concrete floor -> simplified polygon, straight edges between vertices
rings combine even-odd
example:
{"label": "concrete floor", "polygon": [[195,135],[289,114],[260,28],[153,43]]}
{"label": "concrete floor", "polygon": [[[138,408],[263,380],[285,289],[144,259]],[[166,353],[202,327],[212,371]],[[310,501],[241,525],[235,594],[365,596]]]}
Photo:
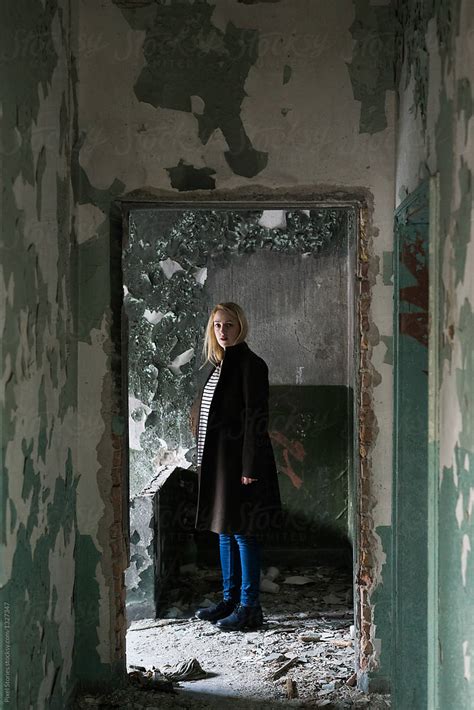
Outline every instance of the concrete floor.
{"label": "concrete floor", "polygon": [[[241,710],[290,707],[333,708],[369,708],[380,710],[390,707],[388,697],[363,695],[345,682],[354,674],[354,649],[351,635],[352,615],[350,604],[352,598],[351,575],[346,570],[317,567],[303,569],[282,569],[276,581],[280,586],[278,593],[261,593],[265,619],[264,627],[256,631],[223,633],[212,624],[190,616],[204,599],[191,601],[182,612],[183,618],[160,620],[142,620],[131,624],[127,637],[128,687],[109,696],[88,696],[77,701],[76,710],[93,707],[110,708],[191,708],[197,710],[203,708]],[[194,657],[208,674],[205,679],[175,683],[176,695],[145,689],[145,673],[137,672],[133,667],[162,670],[166,664],[172,665]],[[194,577],[196,591],[208,586],[207,600],[216,601],[221,597],[219,574],[212,570],[200,569]],[[294,665],[274,681],[271,676],[291,658],[297,659]],[[285,579],[296,575],[304,576],[312,580],[304,585],[285,583]],[[298,698],[287,699],[288,678],[296,683]],[[136,685],[139,679],[144,683],[143,689]]]}

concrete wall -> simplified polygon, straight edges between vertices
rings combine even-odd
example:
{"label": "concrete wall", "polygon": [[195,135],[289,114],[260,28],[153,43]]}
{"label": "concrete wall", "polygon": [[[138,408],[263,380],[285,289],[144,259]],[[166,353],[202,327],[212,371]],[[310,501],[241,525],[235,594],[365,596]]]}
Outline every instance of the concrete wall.
{"label": "concrete wall", "polygon": [[1,197],[2,263],[0,268],[1,448],[0,542],[1,546],[0,591],[2,620],[0,705],[15,708],[63,708],[74,685],[74,653],[78,599],[74,581],[79,571],[76,554],[78,543],[77,519],[79,471],[77,461],[77,351],[74,335],[76,320],[76,256],[72,214],[70,121],[72,117],[69,68],[71,19],[68,2],[36,2],[3,3],[0,22],[1,64],[1,118],[2,128]]}
{"label": "concrete wall", "polygon": [[[206,287],[207,314],[219,300],[235,301],[243,306],[249,321],[248,345],[266,360],[269,368],[270,388],[270,432],[276,457],[283,507],[289,512],[288,521],[273,538],[280,548],[308,547],[313,549],[336,548],[343,545],[349,531],[348,511],[353,509],[353,420],[354,322],[355,244],[348,225],[345,232],[337,237],[338,244],[329,245],[319,253],[303,256],[262,250],[253,254],[234,255],[226,268],[215,268],[209,259]],[[298,445],[302,448],[300,456],[295,456]],[[276,232],[274,237],[281,243],[281,236]],[[353,242],[349,251],[349,239]]]}
{"label": "concrete wall", "polygon": [[[147,486],[163,466],[177,465],[186,466],[193,460],[189,454],[196,444],[189,425],[189,413],[196,395],[198,383],[206,378],[207,370],[201,370],[203,337],[209,313],[219,296],[242,303],[252,323],[258,324],[250,334],[251,342],[269,363],[272,384],[331,385],[352,386],[353,359],[354,297],[356,239],[353,212],[346,209],[325,208],[313,210],[294,209],[290,211],[222,210],[133,209],[130,214],[127,242],[123,255],[124,300],[128,323],[128,372],[130,451],[130,492],[132,496]],[[278,229],[274,219],[281,220]]]}
{"label": "concrete wall", "polygon": [[[80,7],[78,78],[80,149],[78,156],[81,177],[78,219],[78,234],[86,279],[80,319],[85,328],[85,342],[80,351],[79,406],[89,414],[91,425],[83,466],[92,487],[111,465],[113,453],[107,423],[109,382],[107,356],[110,345],[107,208],[114,197],[147,188],[163,198],[190,196],[262,195],[266,191],[297,194],[359,191],[369,203],[367,286],[372,289],[373,306],[364,336],[374,369],[366,374],[374,386],[375,414],[367,447],[372,469],[364,488],[371,514],[367,517],[365,534],[372,551],[364,556],[364,600],[369,603],[378,587],[378,608],[366,618],[366,631],[372,640],[364,647],[365,668],[376,668],[388,629],[387,601],[381,584],[386,553],[381,539],[390,525],[392,389],[390,354],[392,328],[390,259],[392,246],[395,96],[392,63],[393,36],[382,37],[391,15],[389,5],[340,0],[336,3],[283,0],[278,3],[243,4],[235,0],[220,0],[214,4],[106,2],[99,5],[91,0],[82,0]],[[99,628],[101,658],[107,658],[112,605],[103,581],[99,579],[101,602]],[[106,494],[99,486],[94,497],[105,505],[90,526],[99,547],[107,542],[99,528],[111,513]],[[93,373],[93,388],[102,391],[102,402],[91,400],[86,377]]]}
{"label": "concrete wall", "polygon": [[[146,598],[152,604],[154,593],[149,574],[153,559],[142,542],[153,525],[148,495],[143,491],[162,485],[174,466],[196,466],[195,440],[188,419],[199,386],[209,373],[209,367],[200,370],[204,331],[210,310],[220,300],[234,300],[241,304],[250,320],[249,344],[268,362],[270,373],[270,429],[280,474],[280,490],[287,519],[267,543],[292,559],[296,548],[316,550],[321,556],[329,547],[332,557],[346,548],[349,531],[348,511],[353,509],[353,442],[354,302],[356,235],[353,209],[330,208],[304,209],[294,207],[283,210],[131,209],[128,234],[123,256],[125,310],[128,320],[128,378],[129,398],[131,529],[138,531],[132,540],[127,605]],[[209,545],[209,536],[201,543]]]}
{"label": "concrete wall", "polygon": [[[365,283],[373,298],[362,336],[371,364],[363,378],[373,389],[375,418],[363,426],[371,431],[364,445],[370,466],[360,488],[366,504],[363,537],[369,544],[358,559],[366,634],[359,665],[375,680],[388,675],[390,638],[389,606],[390,572],[392,384],[392,240],[395,170],[394,20],[388,2],[361,0],[284,0],[274,3],[227,0],[199,4],[80,0],[70,18],[65,3],[9,2],[2,7],[2,157],[2,236],[5,247],[1,272],[2,380],[2,448],[2,594],[11,666],[10,684],[18,682],[18,703],[42,707],[48,694],[59,708],[72,684],[73,674],[89,685],[124,669],[123,571],[127,561],[120,529],[120,464],[123,430],[114,372],[112,286],[119,275],[110,264],[109,219],[112,200],[144,189],[160,198],[299,195],[356,194],[367,199],[370,220],[363,254]],[[440,172],[438,247],[441,279],[433,295],[439,309],[440,348],[433,352],[439,392],[439,434],[432,420],[431,447],[440,462],[438,514],[439,538],[439,616],[440,664],[434,675],[440,707],[472,705],[472,522],[474,434],[469,406],[473,399],[472,172],[473,168],[472,71],[473,8],[470,0],[428,3],[418,1],[399,4],[399,21],[404,33],[395,192],[399,201],[427,176]],[[29,619],[24,633],[19,637],[17,619]],[[81,665],[74,668],[73,640]]]}
{"label": "concrete wall", "polygon": [[[364,318],[363,343],[369,358],[364,380],[373,390],[375,417],[365,425],[367,462],[363,493],[368,513],[364,520],[363,594],[366,640],[360,661],[363,670],[386,675],[389,628],[384,582],[388,570],[386,533],[390,525],[392,370],[390,361],[392,288],[390,266],[392,239],[395,98],[392,65],[393,35],[383,36],[392,16],[385,2],[301,0],[249,4],[231,0],[208,3],[79,0],[72,23],[63,4],[7,3],[0,26],[12,60],[1,65],[6,73],[2,120],[12,154],[4,159],[3,228],[10,250],[1,276],[10,333],[4,334],[2,362],[7,407],[14,417],[4,420],[3,544],[6,551],[2,593],[19,583],[23,595],[11,593],[11,617],[23,617],[24,585],[29,588],[30,611],[44,628],[29,624],[28,650],[39,649],[36,659],[20,665],[29,678],[19,692],[31,694],[27,701],[41,708],[58,667],[53,697],[66,694],[71,670],[74,633],[71,598],[76,607],[77,678],[90,687],[123,670],[125,628],[123,571],[127,563],[121,528],[121,469],[124,423],[117,394],[113,291],[121,274],[111,264],[109,215],[112,200],[146,188],[160,197],[258,195],[356,194],[368,202],[369,218],[363,252],[366,295],[372,293],[372,309]],[[17,29],[40,33],[40,60],[24,56]]]}
{"label": "concrete wall", "polygon": [[248,343],[269,365],[270,385],[348,385],[353,369],[352,357],[353,343],[353,297],[354,267],[350,261],[346,242],[340,248],[329,253],[306,257],[265,252],[234,257],[227,268],[215,269],[209,264],[206,286],[209,309],[220,300],[236,301],[245,309],[250,327]]}
{"label": "concrete wall", "polygon": [[431,651],[428,707],[472,707],[474,700],[474,673],[471,662],[474,646],[473,616],[474,610],[474,568],[471,550],[474,545],[474,534],[472,508],[474,497],[474,433],[472,412],[474,373],[473,351],[474,347],[474,280],[473,184],[474,152],[473,92],[474,88],[474,7],[470,0],[457,0],[449,3],[422,3],[401,4],[399,11],[404,33],[404,59],[400,82],[400,116],[398,134],[396,193],[400,201],[424,179],[439,173],[439,216],[432,233],[431,248],[440,265],[439,273],[431,273],[432,304],[430,355],[431,359],[430,452],[437,465],[432,474],[438,478],[439,487],[434,483],[430,507],[432,518],[430,584],[432,588]]}

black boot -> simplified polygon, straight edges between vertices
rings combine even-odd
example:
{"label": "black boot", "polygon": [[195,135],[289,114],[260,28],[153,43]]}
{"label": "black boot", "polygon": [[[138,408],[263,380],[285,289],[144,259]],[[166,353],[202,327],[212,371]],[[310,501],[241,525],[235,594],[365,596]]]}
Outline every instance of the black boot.
{"label": "black boot", "polygon": [[230,615],[216,622],[216,626],[223,631],[232,631],[248,629],[255,629],[263,625],[263,614],[260,606],[250,607],[239,604]]}
{"label": "black boot", "polygon": [[226,617],[233,612],[234,608],[237,606],[238,602],[234,600],[224,600],[207,608],[200,608],[195,613],[195,617],[201,620],[205,620],[214,623],[218,620]]}

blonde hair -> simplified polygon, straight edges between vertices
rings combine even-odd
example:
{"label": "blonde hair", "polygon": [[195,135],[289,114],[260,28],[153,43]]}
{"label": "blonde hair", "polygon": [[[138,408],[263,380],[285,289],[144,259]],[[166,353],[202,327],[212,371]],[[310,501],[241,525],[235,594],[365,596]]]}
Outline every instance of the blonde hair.
{"label": "blonde hair", "polygon": [[224,311],[235,318],[238,322],[240,327],[240,331],[234,343],[234,345],[244,341],[248,333],[248,323],[245,315],[242,309],[238,304],[231,302],[224,302],[216,305],[211,312],[206,328],[203,349],[203,365],[209,362],[217,366],[224,358],[225,349],[220,346],[216,338],[214,330],[214,318],[218,310]]}

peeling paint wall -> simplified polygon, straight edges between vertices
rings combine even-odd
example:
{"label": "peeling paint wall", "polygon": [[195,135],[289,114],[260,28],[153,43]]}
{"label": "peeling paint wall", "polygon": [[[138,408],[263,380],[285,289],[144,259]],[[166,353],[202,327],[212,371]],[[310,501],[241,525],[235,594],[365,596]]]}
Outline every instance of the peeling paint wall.
{"label": "peeling paint wall", "polygon": [[[392,369],[390,359],[392,286],[385,267],[392,245],[395,98],[384,26],[389,14],[389,2],[284,0],[278,3],[231,0],[157,3],[151,0],[79,0],[69,18],[69,3],[23,1],[2,6],[2,128],[4,141],[2,223],[6,251],[2,267],[2,357],[3,413],[2,543],[5,554],[1,592],[7,596],[10,633],[11,682],[23,706],[42,707],[48,694],[59,708],[75,679],[87,687],[123,674],[125,629],[123,572],[129,560],[121,526],[123,497],[124,423],[120,392],[115,299],[121,274],[110,241],[111,203],[141,189],[162,199],[186,195],[220,199],[246,192],[245,200],[293,195],[357,196],[367,204],[359,279],[364,301],[360,330],[364,387],[363,492],[364,551],[357,553],[365,640],[359,662],[361,675],[385,678],[389,671],[381,653],[389,642],[386,588],[388,570],[385,532],[390,525]],[[471,100],[465,81],[441,104],[440,129],[449,126],[450,102],[460,101],[463,124],[457,141],[464,141]],[[469,208],[469,155],[452,188],[461,225]],[[467,349],[455,332],[451,365],[461,371],[456,384],[464,392]],[[463,260],[471,257],[464,229],[464,246],[456,247],[458,263],[457,290],[464,284]],[[470,572],[466,521],[461,522],[466,575]],[[28,633],[19,636],[14,620],[28,617]],[[470,322],[469,297],[461,321]],[[32,647],[38,653],[27,663]]]}
{"label": "peeling paint wall", "polygon": [[[432,420],[430,446],[440,465],[436,512],[439,619],[439,653],[433,659],[434,694],[440,708],[472,706],[473,527],[474,471],[473,386],[473,156],[474,6],[470,0],[397,2],[394,17],[389,0],[282,0],[278,3],[250,0],[157,3],[151,0],[80,0],[70,17],[70,3],[23,1],[5,3],[1,9],[2,237],[4,247],[1,266],[2,454],[1,541],[2,547],[3,659],[9,657],[8,694],[21,706],[61,706],[76,680],[89,686],[124,672],[124,571],[128,558],[121,527],[123,488],[124,426],[119,395],[114,294],[121,275],[110,245],[111,202],[141,193],[171,200],[185,196],[217,199],[325,195],[359,195],[366,203],[359,247],[361,379],[361,532],[357,563],[363,643],[358,661],[361,683],[384,684],[390,672],[390,555],[392,428],[392,254],[394,192],[399,203],[426,177],[439,173],[439,224],[434,245],[441,268],[432,297],[440,316],[431,325],[440,342],[433,357],[441,389],[431,388],[432,411],[439,412],[439,431]],[[401,96],[395,153],[395,84]],[[398,74],[392,73],[394,51],[399,50]],[[27,633],[19,633],[18,619],[26,620]]]}
{"label": "peeling paint wall", "polygon": [[[354,329],[354,272],[356,240],[354,210],[345,208],[292,208],[285,210],[239,209],[132,209],[129,216],[127,242],[123,255],[124,303],[128,324],[128,355],[130,478],[131,565],[127,572],[127,614],[150,614],[159,584],[153,582],[153,547],[150,530],[158,524],[150,490],[160,491],[175,466],[196,468],[196,448],[188,418],[199,387],[209,374],[209,367],[201,370],[203,337],[208,315],[217,301],[237,301],[244,309],[250,322],[249,344],[270,365],[270,429],[280,475],[280,488],[285,516],[279,529],[266,539],[266,546],[292,560],[296,549],[311,549],[332,558],[346,554],[349,529],[348,510],[353,508],[353,421],[354,361],[353,343],[346,338]],[[200,543],[209,545],[209,535]]]}
{"label": "peeling paint wall", "polygon": [[[128,319],[129,343],[128,355],[131,431],[130,490],[132,496],[142,490],[158,474],[160,467],[174,464],[186,467],[194,458],[189,454],[195,443],[189,425],[189,414],[197,389],[197,383],[207,372],[200,372],[202,339],[210,308],[209,299],[218,298],[214,275],[228,268],[235,258],[268,252],[266,256],[305,254],[312,262],[321,259],[332,266],[346,259],[348,223],[347,210],[333,209],[275,211],[249,210],[136,210],[130,212],[128,241],[123,260],[125,296],[124,303]],[[346,384],[347,350],[334,342],[328,354],[331,324],[318,327],[319,354],[331,362],[306,362],[306,383],[314,383],[308,371],[317,367],[320,384]],[[294,365],[278,374],[271,355],[269,365],[275,378],[272,383],[294,383]],[[239,300],[251,317],[258,295],[252,298],[250,292],[252,279],[247,278],[247,299]],[[277,214],[284,223],[270,227],[267,222]],[[258,320],[276,324],[269,312]],[[339,320],[344,319],[347,308],[343,306]],[[211,297],[208,281],[211,275],[213,282]],[[280,361],[285,361],[280,342]],[[333,327],[339,316],[334,313],[332,320]],[[261,275],[254,279],[261,287]],[[327,372],[333,368],[337,369],[337,374]],[[267,288],[276,288],[270,281]],[[318,320],[313,308],[313,317]]]}
{"label": "peeling paint wall", "polygon": [[433,385],[431,391],[430,450],[438,466],[432,475],[439,476],[431,502],[433,508],[432,565],[431,574],[435,575],[433,629],[429,708],[473,707],[474,701],[474,680],[471,662],[474,646],[474,565],[471,550],[474,545],[474,432],[472,411],[474,374],[474,280],[473,181],[474,159],[474,122],[472,117],[474,82],[474,4],[469,0],[457,0],[453,2],[426,2],[400,3],[399,16],[404,31],[403,62],[400,80],[400,116],[397,158],[396,193],[400,201],[425,177],[439,174],[439,208],[431,238],[432,262],[440,265],[439,273],[432,272],[431,356]]}
{"label": "peeling paint wall", "polygon": [[[385,551],[377,527],[390,525],[392,390],[392,367],[386,355],[392,333],[391,309],[392,285],[382,278],[383,253],[392,251],[395,97],[393,80],[385,67],[391,58],[380,33],[389,2],[376,2],[284,0],[278,3],[224,1],[196,3],[113,0],[98,4],[90,0],[81,0],[79,7],[77,96],[79,108],[77,165],[79,178],[77,227],[79,244],[81,341],[79,367],[79,410],[88,426],[88,448],[81,451],[85,472],[104,507],[89,525],[97,548],[105,547],[112,508],[107,474],[114,454],[109,436],[115,394],[109,378],[111,312],[108,267],[109,254],[107,206],[113,198],[146,189],[163,200],[185,195],[228,199],[243,189],[248,196],[304,193],[362,193],[369,204],[363,282],[367,293],[372,292],[372,310],[366,312],[363,339],[367,357],[365,378],[373,392],[374,419],[367,423],[365,496],[367,536],[372,548],[364,556],[364,601],[369,605],[384,576]],[[383,594],[376,609],[369,610],[364,629],[370,640],[361,659],[361,672],[389,674],[380,664],[379,650],[390,633],[385,612],[387,601]],[[100,582],[101,658],[106,659],[113,643],[113,591]],[[87,397],[89,377],[96,377],[103,401]],[[377,67],[377,80],[373,82],[368,68]]]}
{"label": "peeling paint wall", "polygon": [[32,2],[3,3],[0,15],[2,57],[0,67],[2,147],[2,256],[0,269],[1,453],[0,541],[1,548],[0,587],[2,634],[0,645],[0,705],[15,708],[63,708],[75,684],[73,668],[77,601],[77,518],[79,474],[76,453],[77,397],[77,352],[74,336],[76,320],[76,261],[72,214],[70,121],[71,111],[69,72],[71,19],[68,2]]}

